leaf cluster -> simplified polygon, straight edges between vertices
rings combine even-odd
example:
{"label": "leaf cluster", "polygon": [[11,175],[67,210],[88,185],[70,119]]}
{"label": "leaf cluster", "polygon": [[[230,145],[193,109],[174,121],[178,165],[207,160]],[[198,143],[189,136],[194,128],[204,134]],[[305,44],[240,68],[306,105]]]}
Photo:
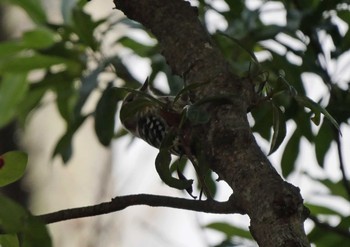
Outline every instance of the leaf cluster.
{"label": "leaf cluster", "polygon": [[[45,225],[42,221],[30,214],[28,210],[24,208],[17,203],[0,194],[0,246],[13,247],[17,247],[21,246],[30,247],[39,246],[48,247],[52,246],[50,237],[47,229]],[[26,168],[28,158],[25,153],[18,151],[13,151],[0,155],[0,188],[16,181],[22,177]]]}

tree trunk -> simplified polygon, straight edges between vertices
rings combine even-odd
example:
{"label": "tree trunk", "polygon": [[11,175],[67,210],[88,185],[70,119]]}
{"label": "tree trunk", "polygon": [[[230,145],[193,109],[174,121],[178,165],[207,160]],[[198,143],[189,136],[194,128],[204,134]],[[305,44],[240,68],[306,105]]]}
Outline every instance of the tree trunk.
{"label": "tree trunk", "polygon": [[219,178],[227,182],[232,189],[235,202],[251,217],[250,230],[254,238],[260,246],[272,247],[301,246],[310,246],[306,237],[303,226],[306,215],[299,189],[284,181],[275,170],[257,145],[247,120],[247,109],[255,99],[254,86],[254,78],[240,78],[234,74],[229,66],[211,40],[207,32],[198,20],[197,9],[190,6],[189,2],[178,0],[167,1],[161,0],[114,0],[116,7],[124,12],[128,17],[141,23],[153,33],[158,40],[163,54],[174,73],[182,76],[187,84],[204,83],[193,91],[195,101],[207,98],[225,99],[230,97],[230,103],[220,103],[214,100],[208,104],[207,110],[211,117],[210,122],[193,130],[197,142],[211,169],[218,174]]}

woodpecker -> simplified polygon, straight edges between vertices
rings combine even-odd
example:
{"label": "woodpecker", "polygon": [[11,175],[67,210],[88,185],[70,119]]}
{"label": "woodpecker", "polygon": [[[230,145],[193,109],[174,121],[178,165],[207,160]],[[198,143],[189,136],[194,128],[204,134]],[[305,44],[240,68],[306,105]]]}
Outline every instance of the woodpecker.
{"label": "woodpecker", "polygon": [[[188,106],[191,105],[189,101],[182,98],[176,99],[170,96],[156,96],[149,90],[148,77],[142,87],[137,90],[130,92],[125,98],[122,104],[120,112],[120,119],[125,128],[135,136],[142,139],[152,146],[159,149],[165,146],[169,152],[180,157],[184,155],[190,160],[194,167],[198,176],[199,182],[203,190],[207,197],[211,198],[209,190],[205,183],[205,179],[203,173],[199,168],[199,164],[191,144],[191,125],[184,116]],[[167,184],[172,187],[179,188],[171,183],[173,178],[165,176],[161,179]],[[179,180],[189,182],[178,169]],[[192,194],[192,185],[185,189],[191,196],[195,198]],[[201,199],[202,191],[199,195]]]}
{"label": "woodpecker", "polygon": [[143,85],[143,86],[136,91],[129,93],[125,98],[122,104],[120,112],[120,119],[125,128],[135,136],[142,139],[152,146],[159,149],[166,137],[171,134],[173,137],[169,146],[169,150],[172,154],[180,156],[184,153],[184,148],[182,147],[183,139],[180,135],[184,132],[180,128],[182,117],[182,111],[186,104],[180,103],[174,104],[174,98],[169,96],[154,96],[149,88],[148,77]]}

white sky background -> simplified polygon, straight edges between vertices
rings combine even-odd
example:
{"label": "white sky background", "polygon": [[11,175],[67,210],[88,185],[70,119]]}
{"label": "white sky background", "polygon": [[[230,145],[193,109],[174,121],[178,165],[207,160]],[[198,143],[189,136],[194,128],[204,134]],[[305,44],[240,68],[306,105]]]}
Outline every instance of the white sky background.
{"label": "white sky background", "polygon": [[[186,246],[197,247],[206,246],[206,240],[212,244],[218,243],[223,236],[208,230],[203,233],[199,226],[215,221],[225,221],[247,226],[249,217],[237,215],[230,215],[218,216],[173,209],[141,207],[137,206],[118,213],[127,219],[128,223],[123,229],[123,246],[134,247],[143,246],[147,247],[168,246]],[[154,161],[158,151],[141,140],[136,140],[130,145],[130,137],[124,137],[114,143],[113,148],[115,167],[113,175],[116,181],[116,195],[123,195],[141,193],[148,193],[179,196],[187,196],[162,184],[155,170]],[[344,202],[335,203],[331,198],[323,198],[322,195],[326,193],[325,189],[310,182],[301,172],[306,171],[318,177],[328,176],[334,180],[339,180],[341,176],[339,168],[335,145],[333,144],[331,150],[327,155],[325,161],[325,170],[320,169],[315,158],[314,149],[307,141],[303,140],[300,150],[302,150],[297,161],[297,172],[288,178],[290,182],[300,187],[304,200],[318,203],[322,200],[326,205],[330,204],[345,214],[350,214],[350,210]],[[326,91],[324,84],[317,75],[305,74],[303,77],[308,96],[316,101],[322,98]],[[285,12],[282,6],[274,2],[269,2],[263,10],[262,19],[265,23],[283,24],[285,20]],[[350,62],[350,56],[348,55],[338,62],[328,61],[330,70],[337,81],[344,83],[349,80],[349,71],[344,69]],[[125,60],[136,77],[141,81],[150,74],[149,63],[140,60],[133,56],[125,56]],[[344,158],[348,176],[350,176],[349,162],[350,134],[349,128],[342,127],[343,138],[342,138]],[[222,29],[227,25],[222,18],[211,11],[207,17],[209,24],[209,30]],[[280,162],[281,152],[284,148],[285,142],[277,152],[269,157],[276,169],[280,172],[278,165]],[[230,193],[230,189],[221,182],[219,199],[225,200]],[[268,152],[269,144],[257,136],[258,141],[264,151]],[[248,3],[251,8],[257,8],[263,1],[251,0]],[[327,37],[321,37],[324,41],[325,49],[332,49],[332,45]],[[215,0],[216,8],[226,8],[222,1]],[[300,63],[300,58],[287,54],[292,62]],[[288,42],[293,42],[285,35],[280,34],[279,39]],[[296,127],[294,123],[288,123],[288,134]],[[146,37],[140,33],[132,33],[141,38]],[[161,86],[164,79],[160,77],[158,81]],[[266,56],[266,54],[256,54],[261,58]],[[265,45],[271,45],[271,42],[264,42]],[[342,28],[347,29],[346,25],[342,24]],[[326,103],[327,98],[321,102]]]}

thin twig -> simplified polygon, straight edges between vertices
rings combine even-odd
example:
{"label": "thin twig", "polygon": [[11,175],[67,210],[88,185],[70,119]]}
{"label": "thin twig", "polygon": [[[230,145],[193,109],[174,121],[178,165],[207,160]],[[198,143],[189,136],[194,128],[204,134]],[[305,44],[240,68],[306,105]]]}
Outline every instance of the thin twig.
{"label": "thin twig", "polygon": [[350,198],[350,184],[346,174],[344,162],[342,151],[342,145],[339,136],[339,131],[335,129],[334,131],[335,133],[335,138],[337,146],[338,155],[339,159],[339,164],[342,175],[342,181],[345,189],[347,193],[349,200]]}
{"label": "thin twig", "polygon": [[212,200],[201,201],[197,200],[188,199],[164,196],[144,194],[139,194],[135,195],[131,195],[116,197],[109,202],[105,202],[100,204],[63,210],[51,213],[36,216],[43,220],[47,224],[79,218],[95,216],[114,212],[122,210],[130,206],[142,205],[146,205],[154,207],[167,207],[208,213],[225,214],[230,214],[235,213],[244,214],[245,212],[237,206],[232,197],[227,202],[220,202]]}

